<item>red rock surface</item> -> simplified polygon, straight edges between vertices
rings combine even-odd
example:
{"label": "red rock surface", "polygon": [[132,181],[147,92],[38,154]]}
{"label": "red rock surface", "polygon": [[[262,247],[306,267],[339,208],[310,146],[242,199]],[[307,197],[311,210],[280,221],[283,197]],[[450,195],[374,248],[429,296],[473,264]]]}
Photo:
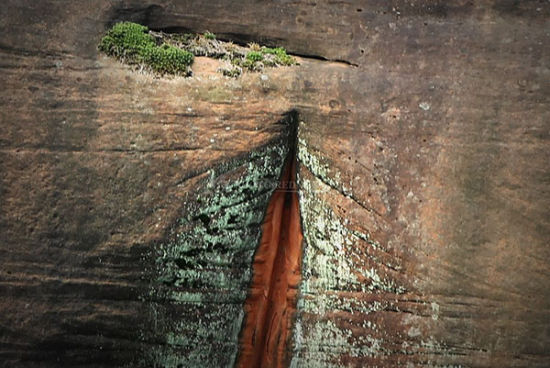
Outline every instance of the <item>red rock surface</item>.
{"label": "red rock surface", "polygon": [[[260,150],[282,134],[281,119],[287,111],[296,110],[300,120],[297,175],[304,240],[302,271],[296,321],[288,349],[293,367],[427,366],[542,367],[550,366],[550,302],[549,145],[550,5],[543,1],[349,1],[343,2],[169,1],[95,1],[84,6],[79,2],[7,0],[0,11],[0,104],[0,361],[8,367],[97,367],[150,365],[178,366],[177,358],[210,357],[205,366],[227,365],[236,359],[224,353],[229,346],[208,334],[198,336],[195,326],[220,326],[221,336],[229,336],[228,315],[218,302],[179,304],[152,297],[156,252],[179,228],[178,220],[192,213],[187,206],[208,190],[212,169]],[[155,79],[98,54],[95,46],[106,29],[117,20],[130,20],[168,31],[210,31],[225,39],[285,46],[289,52],[306,56],[298,67],[275,69],[234,80],[218,76],[210,62],[197,61],[195,78]],[[235,180],[247,169],[244,164],[222,174]],[[202,296],[224,291],[208,289]]]}
{"label": "red rock surface", "polygon": [[244,304],[245,322],[241,335],[240,355],[237,363],[237,367],[283,367],[288,365],[290,353],[287,344],[290,338],[296,311],[297,296],[300,279],[300,268],[303,236],[301,230],[298,197],[295,187],[295,159],[293,155],[285,167],[279,188],[275,191],[268,205],[262,230],[262,239],[254,257],[253,276],[248,297]]}

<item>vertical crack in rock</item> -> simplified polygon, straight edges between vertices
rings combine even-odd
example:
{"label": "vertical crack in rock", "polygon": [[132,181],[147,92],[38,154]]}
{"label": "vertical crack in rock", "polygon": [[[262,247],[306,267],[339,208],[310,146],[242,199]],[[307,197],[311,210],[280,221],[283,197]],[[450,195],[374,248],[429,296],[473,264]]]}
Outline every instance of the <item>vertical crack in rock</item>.
{"label": "vertical crack in rock", "polygon": [[241,335],[241,352],[237,367],[247,368],[251,367],[281,367],[287,365],[288,356],[286,346],[289,338],[296,309],[297,293],[300,280],[300,270],[302,246],[302,237],[298,198],[295,185],[296,161],[293,149],[288,156],[279,187],[274,193],[270,200],[264,220],[260,245],[255,255],[253,266],[253,277],[249,295],[245,303],[246,320]]}
{"label": "vertical crack in rock", "polygon": [[[170,367],[230,367],[235,365],[240,347],[240,339],[245,314],[243,309],[251,283],[254,256],[259,246],[267,207],[273,195],[283,198],[277,204],[290,222],[279,215],[272,226],[287,229],[295,225],[298,204],[295,198],[285,205],[286,193],[275,190],[285,166],[292,154],[295,138],[295,114],[291,113],[282,120],[277,137],[265,145],[242,157],[237,158],[211,169],[199,186],[200,190],[189,193],[181,214],[152,256],[154,276],[149,295],[145,296],[149,301],[148,325],[143,327],[142,338],[147,350],[141,366]],[[283,280],[280,267],[271,265],[273,270],[267,293],[270,300],[283,300],[287,296],[269,291],[283,281],[293,285],[295,296],[297,279]],[[286,310],[278,305],[262,313],[271,320],[287,321]],[[286,325],[282,332],[276,332],[277,339],[272,339],[276,330],[265,334],[270,349],[282,350],[280,336],[286,336]],[[288,253],[277,252],[273,261],[277,265],[285,264]],[[283,233],[280,238],[282,243],[294,243],[295,239]],[[293,168],[286,168],[287,175],[293,172]],[[267,213],[274,213],[272,207]]]}

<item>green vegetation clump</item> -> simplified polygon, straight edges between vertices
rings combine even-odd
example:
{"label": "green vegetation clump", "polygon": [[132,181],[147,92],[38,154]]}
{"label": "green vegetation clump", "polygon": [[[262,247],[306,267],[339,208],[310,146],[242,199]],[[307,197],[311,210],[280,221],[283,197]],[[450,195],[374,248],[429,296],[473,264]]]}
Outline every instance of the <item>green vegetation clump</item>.
{"label": "green vegetation clump", "polygon": [[190,75],[190,66],[193,62],[195,56],[204,56],[226,60],[225,66],[219,69],[225,76],[236,77],[242,74],[244,70],[253,71],[262,71],[267,67],[287,66],[297,64],[296,59],[286,53],[286,49],[279,47],[275,48],[263,47],[256,43],[250,43],[247,47],[236,45],[230,42],[218,41],[214,33],[208,32],[201,34],[167,34],[163,32],[150,31],[147,27],[131,22],[122,22],[114,25],[101,40],[98,49],[106,54],[131,65],[136,65],[161,75],[167,74]]}
{"label": "green vegetation clump", "polygon": [[209,40],[214,40],[216,39],[216,35],[213,33],[207,31],[207,32],[204,33],[204,37]]}
{"label": "green vegetation clump", "polygon": [[251,51],[246,54],[244,58],[239,58],[239,57],[231,59],[231,63],[235,66],[251,71],[262,71],[264,67],[263,56],[260,52]]}
{"label": "green vegetation clump", "polygon": [[246,59],[251,61],[253,62],[262,61],[264,58],[262,53],[260,52],[255,51],[251,51],[247,53],[246,58]]}
{"label": "green vegetation clump", "polygon": [[264,55],[274,55],[275,57],[275,62],[280,65],[286,65],[286,66],[295,64],[296,62],[294,58],[292,56],[288,55],[285,49],[281,47],[275,48],[262,47],[260,52]]}
{"label": "green vegetation clump", "polygon": [[193,54],[173,46],[164,43],[162,46],[146,47],[143,52],[143,60],[148,65],[156,72],[163,74],[185,74],[188,70],[188,66],[192,64],[193,60]]}
{"label": "green vegetation clump", "polygon": [[114,25],[101,40],[98,47],[100,51],[112,56],[129,64],[140,64],[150,68],[153,71],[160,74],[189,74],[189,66],[192,64],[194,56],[189,52],[165,43],[160,46],[155,42],[155,38],[149,33],[147,27],[135,23],[127,22],[122,22]]}
{"label": "green vegetation clump", "polygon": [[244,58],[233,58],[232,63],[245,69],[252,71],[260,71],[267,67],[287,66],[296,64],[295,58],[287,54],[285,49],[280,47],[276,48],[260,47],[256,44],[249,44],[250,51],[247,52]]}

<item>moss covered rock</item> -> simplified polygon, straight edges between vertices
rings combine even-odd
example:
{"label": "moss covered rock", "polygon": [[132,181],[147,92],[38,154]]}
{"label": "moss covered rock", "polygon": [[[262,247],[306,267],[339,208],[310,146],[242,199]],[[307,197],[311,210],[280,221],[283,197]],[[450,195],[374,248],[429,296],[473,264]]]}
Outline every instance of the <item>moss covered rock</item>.
{"label": "moss covered rock", "polygon": [[129,64],[138,65],[142,65],[159,74],[189,74],[189,66],[193,63],[194,55],[189,52],[165,43],[159,46],[149,31],[147,27],[131,22],[122,22],[114,25],[102,39],[98,47],[103,52]]}

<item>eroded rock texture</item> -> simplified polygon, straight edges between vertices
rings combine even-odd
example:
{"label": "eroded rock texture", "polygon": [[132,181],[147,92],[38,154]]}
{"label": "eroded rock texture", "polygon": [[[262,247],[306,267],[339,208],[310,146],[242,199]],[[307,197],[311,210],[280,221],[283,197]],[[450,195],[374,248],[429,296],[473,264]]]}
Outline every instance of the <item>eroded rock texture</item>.
{"label": "eroded rock texture", "polygon": [[[550,3],[543,1],[351,1],[339,2],[173,1],[169,0],[80,2],[7,0],[0,14],[0,100],[2,105],[0,139],[0,363],[8,367],[229,366],[238,361],[245,303],[251,285],[253,256],[261,236],[261,226],[273,188],[260,178],[278,179],[287,152],[285,120],[294,115],[299,122],[296,167],[303,240],[301,279],[291,335],[287,341],[287,364],[292,367],[437,366],[488,367],[546,367],[550,365],[550,258],[549,189]],[[197,57],[194,78],[153,78],[98,54],[96,46],[104,31],[116,20],[133,20],[160,31],[210,31],[232,42],[261,42],[303,56],[299,65],[231,79],[216,74],[217,61]]]}

